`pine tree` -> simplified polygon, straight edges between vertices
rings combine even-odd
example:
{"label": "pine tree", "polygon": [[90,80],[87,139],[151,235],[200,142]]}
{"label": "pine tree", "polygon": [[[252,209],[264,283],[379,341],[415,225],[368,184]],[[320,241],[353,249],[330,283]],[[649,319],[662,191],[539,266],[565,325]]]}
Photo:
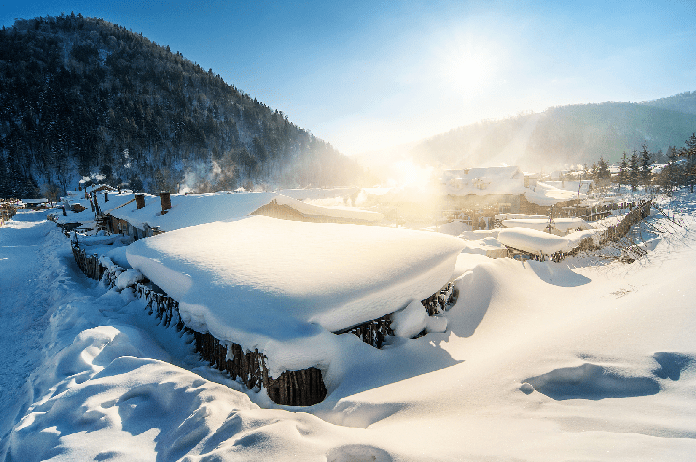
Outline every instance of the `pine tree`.
{"label": "pine tree", "polygon": [[680,155],[686,158],[687,162],[685,168],[685,181],[689,184],[691,193],[694,193],[694,184],[696,181],[696,133],[694,133],[685,141],[685,148],[681,149]]}
{"label": "pine tree", "polygon": [[675,147],[670,146],[667,152],[668,164],[665,168],[664,177],[665,175],[664,182],[670,193],[681,183],[681,168],[677,161],[678,161],[678,153]]}
{"label": "pine tree", "polygon": [[611,177],[611,173],[609,167],[607,163],[603,158],[604,157],[600,157],[600,159],[597,165],[597,175],[600,180],[609,180]]}
{"label": "pine tree", "polygon": [[628,170],[628,180],[631,187],[632,192],[635,191],[639,183],[640,174],[640,170],[639,159],[635,148],[629,161]]}
{"label": "pine tree", "polygon": [[626,153],[624,150],[622,157],[621,163],[620,163],[618,176],[617,180],[619,185],[619,191],[622,185],[628,184],[628,163],[626,157]]}
{"label": "pine tree", "polygon": [[648,186],[651,182],[651,156],[645,144],[643,144],[642,149],[640,155],[640,182],[644,185]]}

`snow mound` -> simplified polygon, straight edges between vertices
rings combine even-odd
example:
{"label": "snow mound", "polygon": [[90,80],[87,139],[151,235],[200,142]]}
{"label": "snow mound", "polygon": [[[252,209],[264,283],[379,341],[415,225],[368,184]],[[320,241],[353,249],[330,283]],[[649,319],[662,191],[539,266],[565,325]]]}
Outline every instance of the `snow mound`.
{"label": "snow mound", "polygon": [[[520,218],[508,219],[501,221],[506,228],[527,228],[542,231],[548,227],[550,222],[548,217],[544,218]],[[585,230],[590,228],[583,219],[575,217],[569,218],[554,218],[551,226],[561,232],[566,233],[572,229],[578,229]]]}
{"label": "snow mound", "polygon": [[138,241],[127,248],[128,262],[180,303],[179,308],[185,324],[201,332],[209,331],[216,338],[240,344],[250,350],[257,348],[273,360],[283,358],[283,368],[300,369],[315,365],[331,355],[332,332],[339,331],[399,310],[413,301],[428,298],[449,281],[458,255],[466,244],[462,240],[441,234],[379,227],[289,221],[260,216],[254,216],[227,223],[219,222],[186,228]]}
{"label": "snow mound", "polygon": [[423,305],[419,301],[415,300],[402,310],[395,313],[392,317],[392,322],[391,327],[394,331],[396,335],[400,337],[411,338],[417,335],[425,329],[428,317],[427,312],[423,309]]}
{"label": "snow mound", "polygon": [[504,245],[523,251],[538,255],[540,254],[549,255],[561,251],[567,251],[572,250],[571,243],[568,238],[553,235],[538,230],[525,228],[509,228],[500,230],[498,237],[498,241]]}
{"label": "snow mound", "polygon": [[135,283],[141,281],[144,277],[140,271],[136,269],[129,269],[118,275],[116,282],[116,287],[120,290],[125,289],[126,287],[135,285]]}

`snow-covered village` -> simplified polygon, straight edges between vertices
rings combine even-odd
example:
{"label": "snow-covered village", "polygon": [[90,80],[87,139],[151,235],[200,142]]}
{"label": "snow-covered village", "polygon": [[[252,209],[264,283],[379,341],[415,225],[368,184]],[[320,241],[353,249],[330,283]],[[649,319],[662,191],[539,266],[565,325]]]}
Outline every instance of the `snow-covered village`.
{"label": "snow-covered village", "polygon": [[[184,1],[126,8],[99,1],[83,5],[87,14],[42,12],[24,3],[13,5],[0,37],[0,461],[306,461],[329,462],[484,461],[690,461],[696,450],[696,92],[682,92],[689,79],[664,84],[635,82],[594,50],[598,7],[549,5],[417,3],[372,7],[297,5],[199,7]],[[603,37],[607,53],[641,53],[653,67],[694,45],[693,31],[674,18],[693,18],[693,11],[671,4],[666,13],[637,7]],[[588,49],[569,67],[517,80],[527,62],[501,62],[526,41],[558,58],[577,51],[565,41]],[[663,47],[616,41],[615,34],[652,23]],[[239,29],[233,52],[215,38],[232,24]],[[611,98],[581,85],[582,80],[601,80]],[[309,56],[295,56],[302,70],[280,56],[302,46]],[[231,57],[247,73],[230,72],[217,55]],[[311,16],[333,23],[331,32],[304,22]],[[211,28],[189,34],[186,24],[205,19]],[[550,25],[545,39],[533,27],[517,29],[518,23]],[[391,105],[388,117],[372,106],[383,96]],[[525,58],[542,68],[546,58],[526,50]],[[517,94],[534,94],[539,103],[505,93],[511,84]],[[311,86],[323,103],[297,89]],[[419,66],[402,68],[404,55]],[[322,69],[321,79],[305,70]],[[564,29],[550,27],[555,17]]]}

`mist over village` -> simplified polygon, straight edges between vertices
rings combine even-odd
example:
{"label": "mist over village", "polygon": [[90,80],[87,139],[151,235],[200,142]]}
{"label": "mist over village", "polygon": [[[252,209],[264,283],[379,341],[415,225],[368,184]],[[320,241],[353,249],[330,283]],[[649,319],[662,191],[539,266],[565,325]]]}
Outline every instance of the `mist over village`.
{"label": "mist over village", "polygon": [[9,2],[0,17],[0,399],[0,461],[428,461],[691,460],[696,452],[696,192],[696,107],[693,8],[678,1],[636,5],[631,2],[420,2],[331,4],[322,2],[147,2],[128,4],[60,0],[53,5]]}

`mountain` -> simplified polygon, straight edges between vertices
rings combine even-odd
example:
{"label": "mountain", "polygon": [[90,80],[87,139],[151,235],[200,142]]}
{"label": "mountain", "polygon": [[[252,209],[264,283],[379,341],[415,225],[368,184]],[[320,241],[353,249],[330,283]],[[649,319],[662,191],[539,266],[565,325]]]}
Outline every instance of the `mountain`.
{"label": "mountain", "polygon": [[646,105],[666,109],[670,109],[689,114],[696,114],[696,91],[692,92],[686,92],[669,97],[661,98],[656,100],[640,103]]}
{"label": "mountain", "polygon": [[461,127],[425,140],[410,148],[409,155],[418,164],[449,168],[497,165],[503,163],[519,165],[526,169],[534,170],[558,168],[570,164],[592,164],[602,157],[611,162],[618,161],[624,151],[629,154],[635,149],[640,150],[644,143],[652,153],[665,152],[671,146],[682,147],[685,141],[696,129],[696,93],[685,93],[677,96],[644,103],[631,103],[609,102],[598,104],[572,105],[550,108],[541,113],[527,114],[502,120],[481,122]]}
{"label": "mountain", "polygon": [[329,144],[295,125],[280,111],[274,110],[227,83],[211,69],[207,71],[164,46],[157,45],[141,35],[101,19],[72,14],[18,21],[11,27],[0,30],[0,197],[32,197],[44,185],[57,184],[62,190],[76,188],[79,178],[91,176],[113,184],[125,184],[134,189],[152,191],[190,189],[202,192],[263,183],[286,187],[344,185],[357,182],[363,170],[355,162],[342,155]]}

